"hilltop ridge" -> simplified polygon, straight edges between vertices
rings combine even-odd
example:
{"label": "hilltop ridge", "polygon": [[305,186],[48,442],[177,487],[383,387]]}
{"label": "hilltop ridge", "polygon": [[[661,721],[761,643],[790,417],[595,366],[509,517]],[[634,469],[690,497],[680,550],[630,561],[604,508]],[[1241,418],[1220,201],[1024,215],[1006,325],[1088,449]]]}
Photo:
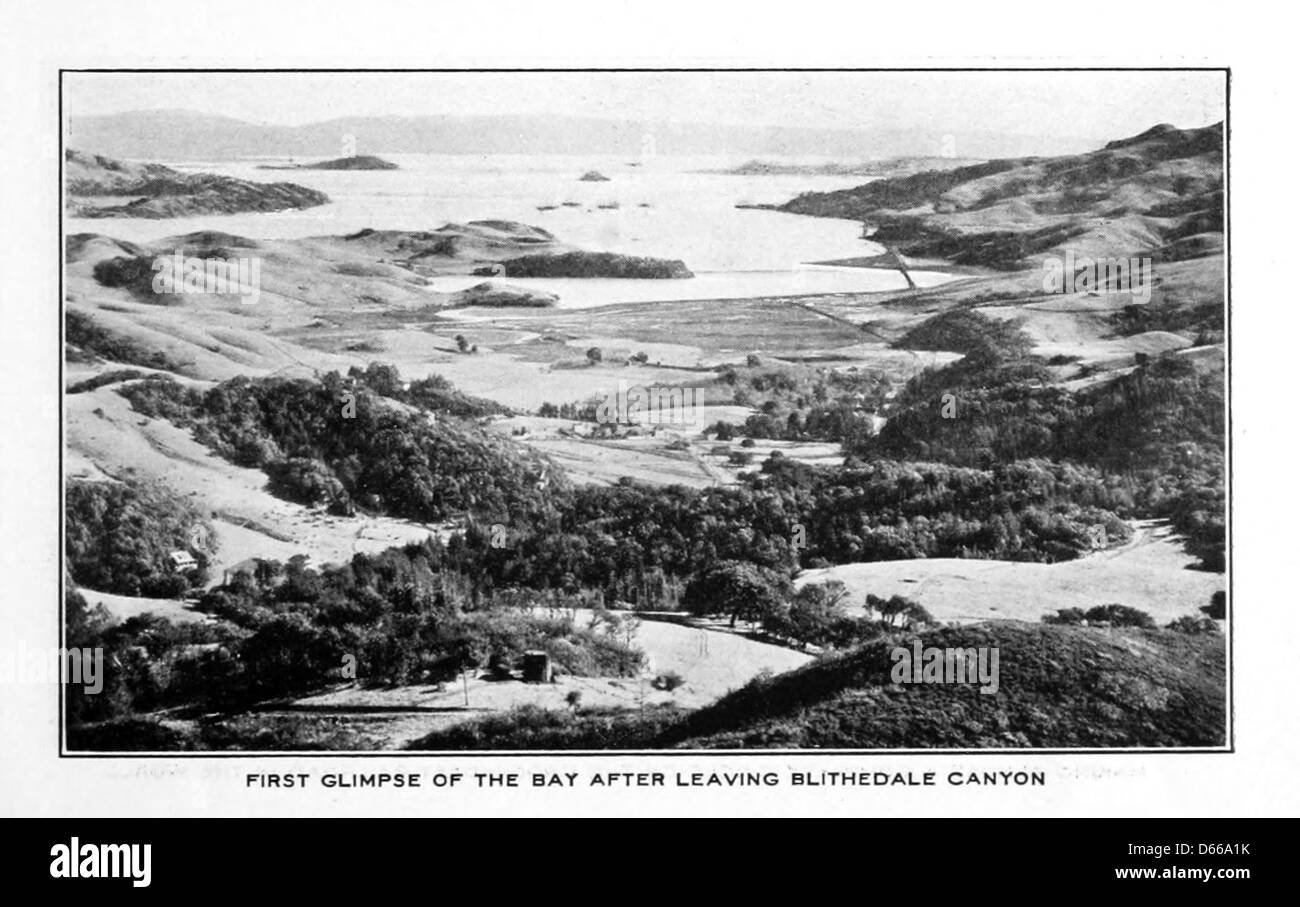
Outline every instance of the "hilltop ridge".
{"label": "hilltop ridge", "polygon": [[69,149],[65,153],[64,169],[69,215],[89,218],[128,217],[156,219],[251,212],[266,212],[315,207],[330,202],[325,193],[292,183],[280,182],[266,184],[208,173],[182,173],[164,165],[152,163],[132,163]]}
{"label": "hilltop ridge", "polygon": [[1013,270],[1032,265],[1029,257],[1057,252],[1068,246],[1081,255],[1152,254],[1169,261],[1212,254],[1223,247],[1223,123],[1201,128],[1182,130],[1164,124],[1081,155],[997,159],[976,165],[880,180],[849,189],[807,193],[772,208],[792,213],[861,220],[874,230],[872,238],[909,256],[946,259],[952,263]]}

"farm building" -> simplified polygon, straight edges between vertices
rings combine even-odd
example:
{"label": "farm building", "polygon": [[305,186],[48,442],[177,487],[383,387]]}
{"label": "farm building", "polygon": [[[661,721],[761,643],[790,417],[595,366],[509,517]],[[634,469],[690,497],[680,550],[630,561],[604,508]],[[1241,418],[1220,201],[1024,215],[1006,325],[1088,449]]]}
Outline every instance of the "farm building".
{"label": "farm building", "polygon": [[526,651],[523,657],[523,681],[533,683],[552,683],[552,667],[549,654],[543,651]]}

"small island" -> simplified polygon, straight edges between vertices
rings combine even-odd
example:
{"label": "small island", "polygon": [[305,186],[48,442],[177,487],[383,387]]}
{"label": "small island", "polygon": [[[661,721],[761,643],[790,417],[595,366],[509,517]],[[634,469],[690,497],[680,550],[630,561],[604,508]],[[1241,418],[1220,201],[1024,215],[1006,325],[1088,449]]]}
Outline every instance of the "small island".
{"label": "small island", "polygon": [[395,170],[400,169],[396,164],[371,155],[354,155],[320,162],[303,164],[271,165],[260,165],[258,169],[273,170],[324,170],[347,171],[374,170]]}
{"label": "small island", "polygon": [[600,252],[573,251],[554,254],[539,254],[510,258],[490,267],[478,269],[474,273],[479,276],[538,277],[649,279],[687,279],[695,276],[682,261]]}
{"label": "small island", "polygon": [[976,159],[934,156],[900,156],[887,159],[850,163],[830,162],[815,164],[753,159],[732,168],[701,171],[710,174],[749,176],[848,176],[899,177],[927,171],[943,171],[981,162]]}
{"label": "small island", "polygon": [[[448,223],[435,230],[417,231],[363,229],[347,236],[315,239],[316,255],[325,244],[346,247],[350,256],[363,255],[367,260],[392,264],[426,277],[470,274],[489,278],[554,278],[684,279],[695,276],[681,260],[582,250],[560,241],[555,235],[543,228],[511,221],[485,220],[462,223]],[[515,288],[479,284],[464,292],[479,296],[495,296],[498,290]],[[538,307],[538,302],[523,302],[526,307]]]}
{"label": "small island", "polygon": [[611,179],[595,170],[591,170],[583,174],[579,179],[579,181],[588,182],[607,182]]}
{"label": "small island", "polygon": [[474,285],[455,294],[450,307],[468,307],[472,306],[502,308],[543,308],[554,307],[560,299],[557,295],[543,291],[527,289],[488,281]]}

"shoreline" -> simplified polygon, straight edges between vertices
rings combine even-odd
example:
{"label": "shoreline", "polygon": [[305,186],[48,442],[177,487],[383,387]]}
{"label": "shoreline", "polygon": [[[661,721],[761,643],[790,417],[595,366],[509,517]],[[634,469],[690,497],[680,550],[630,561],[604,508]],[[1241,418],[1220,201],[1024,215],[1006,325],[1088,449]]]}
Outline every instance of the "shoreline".
{"label": "shoreline", "polygon": [[[914,291],[904,286],[874,289],[833,289],[791,292],[742,292],[735,296],[701,291],[701,295],[663,297],[647,299],[624,299],[592,304],[565,304],[565,296],[560,286],[546,291],[559,296],[559,304],[551,306],[521,307],[495,306],[490,307],[462,306],[444,310],[439,314],[478,308],[501,312],[511,316],[563,312],[592,311],[607,311],[619,306],[671,305],[681,303],[755,303],[818,299],[890,296],[932,290],[961,281],[996,276],[994,272],[950,266],[944,269],[930,267],[908,268],[908,273],[926,282]],[[860,266],[840,265],[829,262],[807,262],[810,273],[825,273],[835,270],[901,274],[897,266]],[[799,268],[787,270],[773,269],[737,271],[697,272],[697,277],[705,275],[758,274],[786,275],[801,273]],[[504,284],[530,289],[544,290],[546,278],[508,278],[501,278]],[[440,287],[426,287],[433,293],[457,292]],[[612,278],[590,278],[594,281],[607,280]],[[556,280],[576,280],[576,278],[556,278]]]}
{"label": "shoreline", "polygon": [[[562,306],[540,307],[487,307],[465,306],[452,307],[440,310],[437,315],[441,317],[458,317],[452,313],[465,313],[475,309],[486,312],[499,312],[508,317],[525,317],[535,313],[538,317],[555,313],[598,312],[608,314],[620,307],[637,307],[686,303],[696,304],[707,303],[774,303],[813,299],[895,296],[915,291],[900,289],[833,291],[791,294],[776,294],[736,297],[717,297],[713,296],[614,302],[599,305],[566,307]],[[949,285],[963,279],[978,279],[983,274],[972,274],[921,289],[926,290]],[[457,320],[472,321],[490,320],[472,315]],[[873,270],[887,270],[897,272],[896,268],[882,268]],[[912,273],[939,273],[926,270]]]}

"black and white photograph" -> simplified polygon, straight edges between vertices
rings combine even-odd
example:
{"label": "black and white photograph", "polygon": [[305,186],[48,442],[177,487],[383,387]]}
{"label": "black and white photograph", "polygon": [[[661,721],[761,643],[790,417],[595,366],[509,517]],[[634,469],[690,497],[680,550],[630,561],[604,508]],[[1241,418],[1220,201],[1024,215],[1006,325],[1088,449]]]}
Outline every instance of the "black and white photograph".
{"label": "black and white photograph", "polygon": [[[1262,819],[1300,816],[1300,713],[1292,697],[1300,619],[1294,600],[1295,432],[1289,393],[1300,325],[1289,295],[1294,84],[1286,29],[1201,0],[1163,8],[1104,0],[1066,9],[1016,0],[977,5],[715,4],[662,0],[309,3],[48,0],[0,7],[0,352],[7,369],[0,395],[0,817],[16,821],[0,874],[56,898],[138,890],[221,899],[432,897],[432,873],[486,861],[495,897],[539,897],[577,847],[561,833],[510,851],[510,871],[470,833],[430,836],[427,818],[858,818],[867,834],[820,847],[819,863],[861,870],[872,898],[962,893],[1184,889],[1243,896],[1250,881],[1285,883],[1287,847]],[[736,899],[768,874],[731,872],[719,886]]]}
{"label": "black and white photograph", "polygon": [[63,754],[526,751],[1230,750],[1228,126],[1226,69],[981,70],[63,71],[61,81],[63,645],[76,675],[63,687]]}

